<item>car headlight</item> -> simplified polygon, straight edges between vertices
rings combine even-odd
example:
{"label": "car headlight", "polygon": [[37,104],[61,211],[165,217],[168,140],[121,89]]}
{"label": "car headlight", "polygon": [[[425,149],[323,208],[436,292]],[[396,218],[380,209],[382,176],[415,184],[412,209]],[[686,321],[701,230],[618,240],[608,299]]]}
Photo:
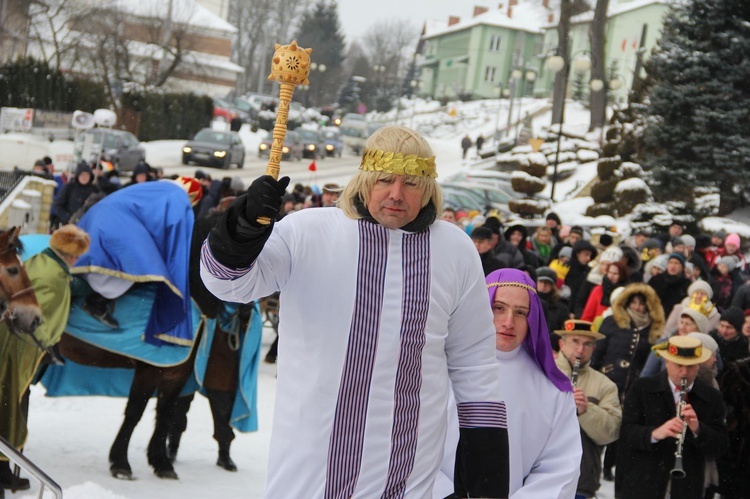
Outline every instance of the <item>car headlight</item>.
{"label": "car headlight", "polygon": [[192,148],[187,146],[186,146],[182,148],[183,153],[188,154],[192,152]]}
{"label": "car headlight", "polygon": [[327,144],[325,147],[327,151],[332,151],[334,150],[334,146],[331,144]]}
{"label": "car headlight", "polygon": [[220,158],[224,158],[227,154],[227,152],[225,151],[216,151],[213,153],[215,157]]}
{"label": "car headlight", "polygon": [[310,151],[314,151],[316,148],[317,147],[313,144],[309,144],[307,147],[308,150]]}
{"label": "car headlight", "polygon": [[264,143],[263,143],[261,145],[260,143],[259,149],[262,151],[266,151],[264,150],[268,149],[268,145]]}
{"label": "car headlight", "polygon": [[283,146],[282,148],[282,152],[283,154],[287,154],[291,151],[290,150],[288,146]]}

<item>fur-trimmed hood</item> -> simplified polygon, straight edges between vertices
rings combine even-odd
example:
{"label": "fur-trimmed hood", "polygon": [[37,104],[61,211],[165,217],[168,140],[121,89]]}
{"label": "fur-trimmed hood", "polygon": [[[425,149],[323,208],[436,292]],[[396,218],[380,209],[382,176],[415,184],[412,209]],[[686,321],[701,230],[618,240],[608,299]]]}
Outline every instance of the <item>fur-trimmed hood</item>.
{"label": "fur-trimmed hood", "polygon": [[665,318],[663,308],[660,300],[653,289],[649,285],[641,283],[633,283],[626,286],[614,302],[612,306],[614,320],[620,328],[626,329],[630,328],[631,320],[626,310],[625,305],[634,294],[641,294],[646,297],[646,304],[651,320],[649,336],[649,343],[654,344],[663,335],[665,324]]}

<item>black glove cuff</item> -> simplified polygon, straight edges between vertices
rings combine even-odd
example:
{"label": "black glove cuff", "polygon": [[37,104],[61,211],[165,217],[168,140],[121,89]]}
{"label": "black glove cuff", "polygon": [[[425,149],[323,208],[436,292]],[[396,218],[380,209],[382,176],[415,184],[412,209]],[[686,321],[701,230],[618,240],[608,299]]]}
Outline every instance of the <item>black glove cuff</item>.
{"label": "black glove cuff", "polygon": [[224,266],[236,269],[249,267],[257,258],[262,250],[265,243],[270,236],[273,228],[273,221],[270,225],[255,227],[241,215],[236,216],[233,210],[228,210],[218,223],[211,231],[208,238],[208,243],[215,259]]}

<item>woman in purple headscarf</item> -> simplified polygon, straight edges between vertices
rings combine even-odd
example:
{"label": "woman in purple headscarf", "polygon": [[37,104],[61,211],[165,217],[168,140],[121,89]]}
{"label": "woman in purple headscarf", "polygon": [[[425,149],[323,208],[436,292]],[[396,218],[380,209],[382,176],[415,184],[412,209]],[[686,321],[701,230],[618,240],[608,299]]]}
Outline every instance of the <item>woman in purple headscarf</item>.
{"label": "woman in purple headscarf", "polygon": [[[514,269],[500,269],[486,276],[490,305],[493,311],[496,334],[496,354],[502,390],[501,397],[507,407],[510,450],[510,495],[511,499],[532,498],[573,498],[576,494],[582,451],[579,425],[570,380],[556,367],[541,302],[536,292],[534,281],[524,272]],[[444,460],[434,490],[433,498],[444,498],[452,492],[453,465],[458,435],[457,418],[449,423]]]}

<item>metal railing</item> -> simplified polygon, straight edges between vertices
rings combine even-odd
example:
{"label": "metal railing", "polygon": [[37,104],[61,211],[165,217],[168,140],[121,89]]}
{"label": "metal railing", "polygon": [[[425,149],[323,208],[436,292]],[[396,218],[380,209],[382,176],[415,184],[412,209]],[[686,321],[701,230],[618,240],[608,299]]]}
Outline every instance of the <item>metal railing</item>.
{"label": "metal railing", "polygon": [[11,193],[20,182],[23,177],[29,175],[29,172],[18,170],[14,170],[12,171],[0,171],[0,203]]}
{"label": "metal railing", "polygon": [[42,499],[45,488],[45,486],[50,489],[57,499],[63,498],[63,492],[60,486],[53,480],[42,470],[24,455],[15,448],[6,440],[0,436],[0,452],[9,458],[14,463],[41,482],[41,486],[39,491],[38,498]]}

